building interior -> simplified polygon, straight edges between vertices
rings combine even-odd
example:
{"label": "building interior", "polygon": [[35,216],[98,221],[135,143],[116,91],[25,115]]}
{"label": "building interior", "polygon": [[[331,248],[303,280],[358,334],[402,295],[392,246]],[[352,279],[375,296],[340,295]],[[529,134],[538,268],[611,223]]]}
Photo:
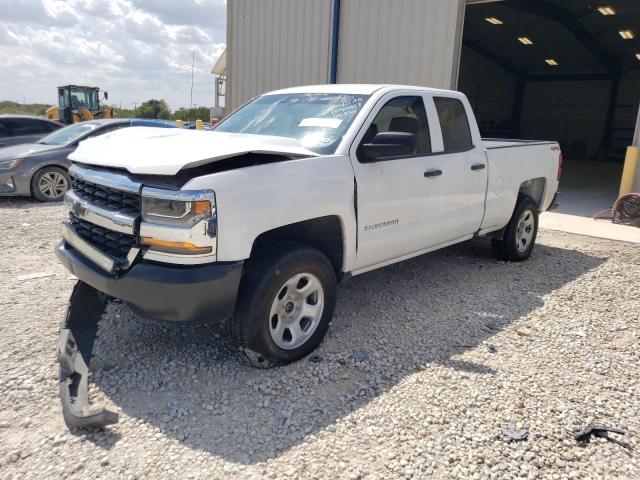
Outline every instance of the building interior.
{"label": "building interior", "polygon": [[583,216],[591,216],[599,210],[610,207],[617,198],[626,149],[632,142],[637,123],[640,100],[640,0],[506,0],[495,2],[473,2],[466,9],[458,88],[468,96],[477,116],[483,137],[558,140],[561,144],[565,162],[561,186],[561,201],[558,211]]}

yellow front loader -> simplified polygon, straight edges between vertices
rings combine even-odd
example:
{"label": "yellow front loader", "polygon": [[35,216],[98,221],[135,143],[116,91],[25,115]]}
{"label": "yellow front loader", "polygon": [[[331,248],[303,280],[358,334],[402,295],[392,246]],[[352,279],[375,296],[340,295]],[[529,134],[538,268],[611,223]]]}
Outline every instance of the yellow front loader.
{"label": "yellow front loader", "polygon": [[[58,106],[53,106],[48,108],[45,113],[48,118],[66,124],[70,124],[90,120],[102,118],[113,118],[113,108],[108,106],[100,108],[100,102],[99,87],[94,87],[71,85],[58,87],[58,97],[59,101]],[[108,93],[104,91],[104,99],[108,101]]]}

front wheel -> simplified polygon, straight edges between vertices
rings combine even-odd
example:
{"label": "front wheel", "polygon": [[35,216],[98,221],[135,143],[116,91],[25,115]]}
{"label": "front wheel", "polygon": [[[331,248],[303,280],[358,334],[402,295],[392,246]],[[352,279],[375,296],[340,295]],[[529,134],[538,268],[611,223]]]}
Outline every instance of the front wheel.
{"label": "front wheel", "polygon": [[317,250],[300,244],[285,243],[268,247],[246,262],[235,315],[229,322],[228,327],[234,347],[247,360],[255,366],[264,367],[289,363],[305,356],[318,347],[325,335],[334,312],[336,300],[336,278],[334,270],[327,257]]}
{"label": "front wheel", "polygon": [[31,184],[31,189],[33,197],[42,202],[50,202],[61,201],[70,186],[70,178],[66,171],[61,168],[52,166],[48,166],[41,169],[34,175]]}
{"label": "front wheel", "polygon": [[529,258],[533,249],[537,235],[538,227],[538,210],[534,200],[527,196],[523,196],[517,202],[516,207],[509,223],[506,227],[504,233],[502,240],[492,239],[492,246],[494,254],[498,259],[506,261],[518,262],[523,261]]}

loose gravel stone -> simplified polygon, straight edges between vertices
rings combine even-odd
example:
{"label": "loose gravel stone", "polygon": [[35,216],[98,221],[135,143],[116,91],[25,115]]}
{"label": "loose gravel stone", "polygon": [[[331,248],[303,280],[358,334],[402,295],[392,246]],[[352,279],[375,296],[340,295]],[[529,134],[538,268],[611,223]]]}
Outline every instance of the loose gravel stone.
{"label": "loose gravel stone", "polygon": [[[121,422],[102,431],[68,433],[63,423],[59,404],[55,350],[58,328],[75,280],[52,255],[66,210],[62,205],[40,204],[25,199],[0,199],[0,311],[0,478],[159,478],[303,479],[312,478],[394,479],[587,478],[639,479],[640,395],[638,369],[640,362],[640,258],[638,246],[541,230],[532,259],[515,265],[494,260],[485,241],[467,243],[353,278],[339,287],[339,302],[328,336],[316,353],[322,362],[302,361],[279,369],[259,370],[240,365],[228,352],[218,329],[205,325],[187,327],[156,323],[135,317],[123,304],[110,304],[102,322],[92,364],[90,400],[120,413]],[[598,437],[580,445],[572,435],[593,421],[631,432],[617,444]],[[531,433],[525,442],[506,443],[500,428],[512,422]]]}

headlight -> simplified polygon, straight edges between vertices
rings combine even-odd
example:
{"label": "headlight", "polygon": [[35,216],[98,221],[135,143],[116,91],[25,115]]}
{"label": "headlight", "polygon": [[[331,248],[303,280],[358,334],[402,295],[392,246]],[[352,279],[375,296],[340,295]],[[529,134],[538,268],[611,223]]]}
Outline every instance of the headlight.
{"label": "headlight", "polygon": [[18,166],[23,160],[23,158],[16,158],[16,159],[5,161],[0,162],[0,170],[7,170],[12,169]]}
{"label": "headlight", "polygon": [[213,208],[210,200],[193,200],[189,201],[142,197],[142,219],[149,222],[167,225],[184,227],[191,226],[198,222],[211,216],[213,212]]}
{"label": "headlight", "polygon": [[140,228],[141,243],[149,247],[146,257],[162,261],[170,261],[166,255],[160,258],[154,252],[173,255],[208,256],[216,254],[217,220],[215,194],[212,190],[194,191],[172,191],[146,187],[142,191],[142,222]]}

